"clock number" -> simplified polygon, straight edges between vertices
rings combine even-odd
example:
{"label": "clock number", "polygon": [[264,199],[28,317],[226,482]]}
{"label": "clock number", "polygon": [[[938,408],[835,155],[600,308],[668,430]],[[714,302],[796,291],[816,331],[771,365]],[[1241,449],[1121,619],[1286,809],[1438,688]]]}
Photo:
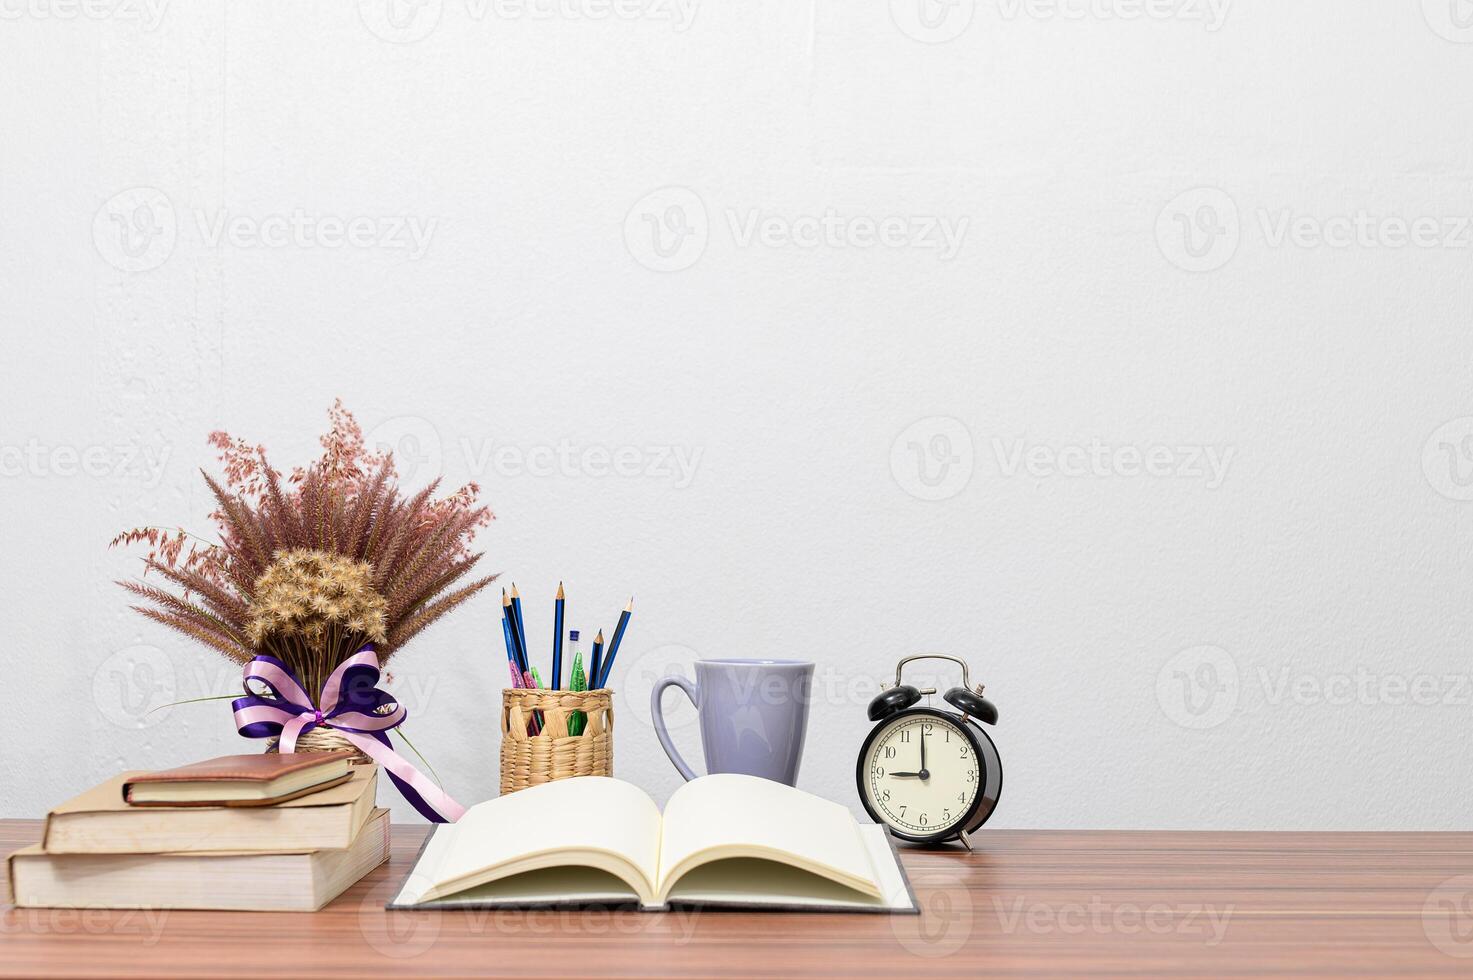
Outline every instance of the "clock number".
{"label": "clock number", "polygon": [[896,757],[897,751],[895,747],[891,746],[884,746],[884,759],[892,759]]}
{"label": "clock number", "polygon": [[964,758],[968,756],[969,750],[967,746],[963,745],[960,750],[960,755]]}
{"label": "clock number", "polygon": [[950,728],[944,729],[944,743],[949,745],[950,732]]}
{"label": "clock number", "polygon": [[905,815],[905,812],[907,808],[907,805],[901,805],[899,808],[899,815],[902,819]]}
{"label": "clock number", "polygon": [[963,792],[959,794],[958,799],[959,803],[966,803],[967,799],[967,795],[964,790]]}
{"label": "clock number", "polygon": [[885,777],[885,771],[883,767],[878,765],[874,767],[873,774],[874,778],[880,779]]}
{"label": "clock number", "polygon": [[930,734],[934,729],[934,723],[930,722],[922,722],[922,734]]}
{"label": "clock number", "polygon": [[968,782],[976,782],[977,774],[975,769],[971,769],[967,771],[967,778]]}
{"label": "clock number", "polygon": [[880,794],[880,798],[882,802],[886,802],[890,801],[891,793],[889,789],[883,789]]}
{"label": "clock number", "polygon": [[943,815],[943,822],[949,822],[951,819],[950,812],[950,808],[944,808]]}
{"label": "clock number", "polygon": [[900,739],[901,743],[910,743],[910,729],[905,729],[900,732]]}
{"label": "clock number", "polygon": [[925,813],[921,813],[918,818],[918,824],[921,826],[926,826],[928,822],[928,815]]}

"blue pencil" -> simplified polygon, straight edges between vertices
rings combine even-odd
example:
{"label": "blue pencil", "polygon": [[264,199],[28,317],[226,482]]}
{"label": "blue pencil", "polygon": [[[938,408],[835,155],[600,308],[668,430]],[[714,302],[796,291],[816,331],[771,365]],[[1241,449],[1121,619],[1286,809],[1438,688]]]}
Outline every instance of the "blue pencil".
{"label": "blue pencil", "polygon": [[565,596],[562,582],[560,582],[555,601],[555,614],[554,639],[552,657],[552,689],[561,689],[561,668],[565,603]]}
{"label": "blue pencil", "polygon": [[[508,666],[513,688],[521,688],[525,686],[517,664],[510,625],[507,618],[503,617],[502,621],[504,637],[506,645]],[[528,734],[536,734],[532,730],[533,722],[528,722]]]}
{"label": "blue pencil", "polygon": [[589,682],[593,690],[601,687],[598,680],[602,669],[602,653],[604,642],[601,628],[596,636],[592,650],[589,674]]}
{"label": "blue pencil", "polygon": [[621,613],[615,632],[609,645],[609,649],[602,665],[602,673],[598,680],[597,686],[601,688],[606,687],[608,678],[626,628],[632,612],[632,596],[625,608]]}
{"label": "blue pencil", "polygon": [[[514,679],[517,673],[517,660],[510,625],[505,615],[502,620],[503,630],[508,662],[514,669],[513,671]],[[520,683],[513,686],[520,686]]]}
{"label": "blue pencil", "polygon": [[516,612],[511,600],[503,589],[503,608],[504,618],[508,622],[512,646],[513,660],[519,672],[524,673],[526,668],[525,652],[521,647],[518,641],[518,633],[516,621]]}
{"label": "blue pencil", "polygon": [[530,671],[529,650],[527,645],[521,601],[516,587],[513,582],[511,593],[511,599],[514,616],[513,625],[522,659],[521,665],[524,673]]}

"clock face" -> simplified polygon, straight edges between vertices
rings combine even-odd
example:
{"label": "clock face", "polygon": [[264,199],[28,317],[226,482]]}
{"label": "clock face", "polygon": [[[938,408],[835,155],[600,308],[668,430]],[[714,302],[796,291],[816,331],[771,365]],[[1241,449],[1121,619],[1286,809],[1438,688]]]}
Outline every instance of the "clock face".
{"label": "clock face", "polygon": [[866,804],[872,815],[906,838],[934,838],[958,831],[974,810],[985,778],[975,743],[959,722],[941,714],[928,712],[904,712],[874,731],[860,759],[860,786]]}

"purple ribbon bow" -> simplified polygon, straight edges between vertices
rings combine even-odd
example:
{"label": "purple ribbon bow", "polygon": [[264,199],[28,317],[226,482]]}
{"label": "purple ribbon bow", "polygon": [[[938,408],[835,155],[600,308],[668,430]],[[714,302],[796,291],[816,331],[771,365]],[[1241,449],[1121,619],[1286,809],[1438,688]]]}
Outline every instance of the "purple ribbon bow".
{"label": "purple ribbon bow", "polygon": [[[298,736],[317,727],[332,728],[383,768],[402,795],[431,822],[456,822],[465,810],[393,749],[386,732],[402,724],[408,713],[390,694],[377,688],[381,673],[374,648],[370,643],[337,667],[326,681],[316,705],[286,663],[267,655],[258,655],[243,668],[243,685],[247,695],[232,702],[238,733],[251,739],[278,736],[280,753],[294,753]],[[274,696],[264,697],[251,687],[255,680]]]}

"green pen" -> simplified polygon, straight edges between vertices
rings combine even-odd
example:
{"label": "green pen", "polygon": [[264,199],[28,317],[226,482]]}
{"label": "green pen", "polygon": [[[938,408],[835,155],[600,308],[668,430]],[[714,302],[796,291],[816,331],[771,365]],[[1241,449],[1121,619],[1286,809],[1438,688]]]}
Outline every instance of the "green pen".
{"label": "green pen", "polygon": [[[576,692],[586,691],[587,687],[587,679],[583,665],[581,652],[577,647],[579,635],[578,631],[574,630],[569,633],[573,654],[570,690]],[[581,735],[586,724],[586,713],[579,711],[575,711],[569,714],[568,725],[569,736],[576,736]]]}
{"label": "green pen", "polygon": [[[572,691],[581,692],[587,690],[587,679],[581,661],[581,655],[575,655],[572,678]],[[586,713],[579,711],[573,711],[569,717],[569,734],[573,736],[581,736],[586,726]]]}

